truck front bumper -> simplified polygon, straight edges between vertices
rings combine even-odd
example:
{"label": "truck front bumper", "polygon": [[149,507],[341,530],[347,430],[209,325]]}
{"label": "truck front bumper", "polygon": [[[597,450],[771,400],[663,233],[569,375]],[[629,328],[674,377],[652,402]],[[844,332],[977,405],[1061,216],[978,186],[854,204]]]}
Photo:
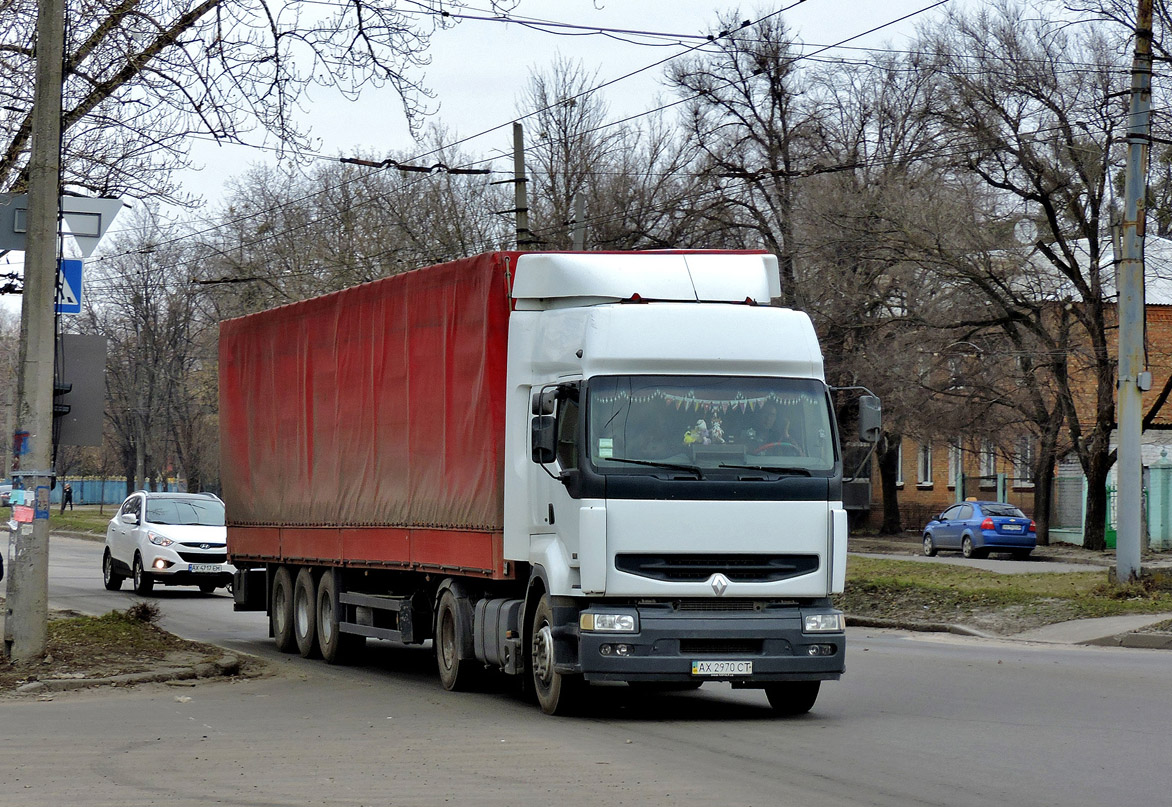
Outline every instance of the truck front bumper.
{"label": "truck front bumper", "polygon": [[[631,633],[578,631],[578,664],[564,672],[581,672],[587,681],[726,681],[749,686],[781,681],[838,679],[845,670],[845,632],[804,633],[802,629],[806,615],[838,613],[828,607],[768,608],[750,611],[687,612],[666,605],[632,607],[638,615],[637,631]],[[751,673],[739,672],[747,666],[723,662],[751,662]],[[716,669],[717,673],[698,675],[695,671]]]}

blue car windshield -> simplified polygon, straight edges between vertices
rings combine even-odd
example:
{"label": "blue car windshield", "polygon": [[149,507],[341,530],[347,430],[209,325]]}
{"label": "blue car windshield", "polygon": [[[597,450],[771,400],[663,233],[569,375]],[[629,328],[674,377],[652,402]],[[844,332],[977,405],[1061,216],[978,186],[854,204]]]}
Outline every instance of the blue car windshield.
{"label": "blue car windshield", "polygon": [[991,516],[1021,518],[1025,518],[1024,513],[1015,506],[1007,504],[987,504],[982,506],[982,512],[987,516]]}
{"label": "blue car windshield", "polygon": [[180,499],[163,498],[159,499],[148,499],[146,521],[153,524],[170,525],[194,525],[219,527],[225,525],[225,514],[223,502],[213,499]]}

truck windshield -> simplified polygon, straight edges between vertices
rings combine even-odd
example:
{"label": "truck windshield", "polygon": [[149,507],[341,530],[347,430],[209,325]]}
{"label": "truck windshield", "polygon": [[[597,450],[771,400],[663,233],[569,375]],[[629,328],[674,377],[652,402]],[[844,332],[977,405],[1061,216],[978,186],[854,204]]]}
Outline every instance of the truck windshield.
{"label": "truck windshield", "polygon": [[588,383],[587,442],[592,463],[600,473],[632,473],[635,467],[654,474],[656,465],[702,468],[704,477],[716,476],[721,469],[756,470],[802,474],[832,471],[836,457],[826,387],[815,379],[675,376],[608,376],[592,378]]}

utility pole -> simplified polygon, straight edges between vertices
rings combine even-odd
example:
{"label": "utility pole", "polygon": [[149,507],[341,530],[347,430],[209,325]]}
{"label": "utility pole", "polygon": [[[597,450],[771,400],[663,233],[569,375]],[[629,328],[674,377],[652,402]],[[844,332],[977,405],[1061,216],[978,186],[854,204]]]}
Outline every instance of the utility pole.
{"label": "utility pole", "polygon": [[527,249],[532,246],[532,236],[529,226],[527,196],[527,181],[524,158],[524,141],[523,128],[521,122],[513,122],[514,157],[514,174],[516,233],[516,245],[518,250]]}
{"label": "utility pole", "polygon": [[31,662],[44,656],[47,644],[48,590],[49,485],[52,474],[52,425],[55,342],[54,304],[57,274],[61,125],[64,37],[64,0],[39,0],[36,51],[36,80],[29,165],[29,195],[16,427],[13,437],[14,476],[19,476],[26,491],[34,492],[34,518],[32,524],[21,524],[16,536],[13,561],[8,574],[4,646],[12,662]]}
{"label": "utility pole", "polygon": [[1119,324],[1118,401],[1119,413],[1116,510],[1117,520],[1116,577],[1121,582],[1137,579],[1141,573],[1140,563],[1142,520],[1142,460],[1140,451],[1142,430],[1142,393],[1151,386],[1149,373],[1144,371],[1144,260],[1146,174],[1149,157],[1152,55],[1151,51],[1153,0],[1139,0],[1138,5],[1129,115],[1127,160],[1125,180],[1125,205],[1121,236],[1122,257],[1117,267],[1118,317]]}

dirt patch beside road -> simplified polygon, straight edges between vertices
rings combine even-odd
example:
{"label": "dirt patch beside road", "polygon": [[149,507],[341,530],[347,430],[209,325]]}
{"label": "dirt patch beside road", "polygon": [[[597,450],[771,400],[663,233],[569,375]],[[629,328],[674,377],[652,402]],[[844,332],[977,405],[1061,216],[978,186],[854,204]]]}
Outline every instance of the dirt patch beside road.
{"label": "dirt patch beside road", "polygon": [[158,617],[157,607],[145,601],[125,611],[113,611],[99,618],[61,612],[51,614],[46,656],[42,660],[25,664],[15,664],[0,657],[0,696],[42,695],[91,686],[123,686],[150,681],[184,681],[214,677],[254,677],[264,673],[265,665],[257,660],[228,653],[215,646],[181,639],[152,624]]}

